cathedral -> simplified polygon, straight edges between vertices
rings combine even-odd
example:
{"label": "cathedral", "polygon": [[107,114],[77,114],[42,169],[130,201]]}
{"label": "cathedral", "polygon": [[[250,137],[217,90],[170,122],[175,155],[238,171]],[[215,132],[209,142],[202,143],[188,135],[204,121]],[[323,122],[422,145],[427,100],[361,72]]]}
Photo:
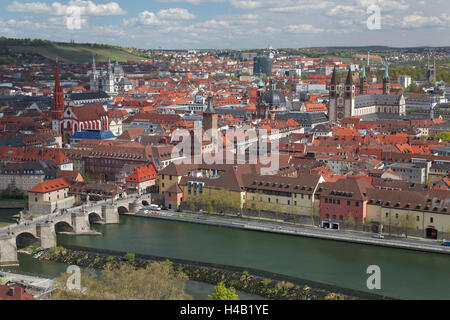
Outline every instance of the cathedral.
{"label": "cathedral", "polygon": [[286,111],[287,109],[286,99],[282,93],[277,90],[274,82],[270,79],[270,89],[266,91],[264,83],[263,84],[262,79],[258,85],[257,97],[258,98],[256,114],[256,119],[262,119],[275,120],[276,115]]}
{"label": "cathedral", "polygon": [[64,90],[60,83],[60,77],[58,63],[58,59],[56,62],[55,85],[53,95],[53,103],[51,108],[52,128],[57,134],[63,137],[64,142],[68,142],[75,132],[83,130],[109,130],[109,121],[107,111],[102,104],[82,106],[68,105],[65,104],[64,95]]}
{"label": "cathedral", "polygon": [[367,94],[367,80],[365,72],[365,66],[363,66],[360,82],[360,94],[356,94],[356,85],[354,84],[352,71],[349,69],[345,84],[339,83],[337,80],[336,69],[333,70],[333,74],[331,80],[329,98],[330,96],[329,107],[329,120],[338,122],[345,118],[356,116],[363,117],[368,115],[385,114],[404,116],[406,113],[406,103],[403,94],[398,95],[390,94],[390,83],[388,66],[386,63],[385,73],[383,79],[383,94]]}
{"label": "cathedral", "polygon": [[114,66],[109,58],[108,65],[108,70],[102,70],[104,69],[97,70],[96,65],[95,56],[93,59],[92,71],[89,74],[90,83],[90,87],[92,91],[96,91],[105,92],[109,94],[116,94],[122,91],[128,91],[133,89],[132,85],[128,78],[125,77],[124,70],[116,60]]}

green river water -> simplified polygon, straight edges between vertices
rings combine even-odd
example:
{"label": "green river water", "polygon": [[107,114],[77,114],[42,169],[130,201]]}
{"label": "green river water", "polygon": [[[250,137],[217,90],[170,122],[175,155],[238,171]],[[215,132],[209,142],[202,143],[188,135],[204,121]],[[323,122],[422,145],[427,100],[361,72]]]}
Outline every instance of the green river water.
{"label": "green river water", "polygon": [[[369,276],[365,271],[369,265],[378,265],[381,269],[381,289],[373,293],[408,299],[450,299],[450,256],[438,254],[412,251],[324,240],[219,227],[138,217],[121,216],[119,225],[94,226],[96,230],[102,232],[103,236],[58,236],[58,244],[130,252],[165,257],[257,269],[309,280],[321,282],[358,290],[367,291],[366,281]],[[64,266],[47,262],[41,262],[21,255],[21,267],[23,271],[45,274],[62,272]],[[0,210],[0,222],[6,221],[11,214],[11,210]],[[210,290],[208,286],[201,290]],[[198,294],[196,298],[201,298],[202,294]]]}

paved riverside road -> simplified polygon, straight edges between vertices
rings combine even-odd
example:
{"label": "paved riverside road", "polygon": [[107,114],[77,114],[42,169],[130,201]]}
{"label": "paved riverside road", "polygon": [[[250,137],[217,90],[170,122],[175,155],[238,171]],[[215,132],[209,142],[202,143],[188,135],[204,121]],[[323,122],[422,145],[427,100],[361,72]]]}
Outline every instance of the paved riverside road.
{"label": "paved riverside road", "polygon": [[138,213],[137,216],[150,217],[169,220],[173,220],[212,225],[267,232],[302,236],[332,240],[349,242],[389,247],[413,250],[432,252],[437,253],[450,254],[450,247],[446,247],[442,246],[440,241],[423,239],[418,240],[414,239],[397,238],[385,236],[385,239],[377,239],[373,238],[374,233],[357,232],[334,230],[316,227],[295,225],[287,223],[270,220],[260,220],[228,216],[211,215],[202,213],[165,211],[159,211],[158,214],[144,214]]}

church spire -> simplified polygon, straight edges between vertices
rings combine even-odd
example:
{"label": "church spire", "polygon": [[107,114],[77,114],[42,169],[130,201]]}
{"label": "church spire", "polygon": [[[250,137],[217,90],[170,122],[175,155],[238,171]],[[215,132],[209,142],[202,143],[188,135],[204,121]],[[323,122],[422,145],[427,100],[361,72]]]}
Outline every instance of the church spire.
{"label": "church spire", "polygon": [[336,67],[334,67],[332,76],[331,80],[331,84],[333,85],[337,85],[337,78],[336,71]]}
{"label": "church spire", "polygon": [[367,83],[366,72],[366,66],[364,61],[363,63],[361,76],[360,83],[360,94],[365,94],[366,92]]}
{"label": "church spire", "polygon": [[346,86],[352,86],[353,84],[353,75],[350,67],[349,66],[346,82]]}
{"label": "church spire", "polygon": [[383,79],[383,94],[390,94],[390,85],[389,72],[388,63],[386,59],[385,62],[385,73]]}
{"label": "church spire", "polygon": [[214,107],[213,100],[213,96],[211,91],[207,98],[208,104],[207,108],[204,112],[204,114],[215,114],[216,112],[215,108]]}
{"label": "church spire", "polygon": [[56,58],[55,85],[53,95],[53,103],[51,111],[52,111],[52,119],[57,120],[61,119],[65,109],[64,100],[64,91],[60,83],[60,78],[58,62],[58,58]]}
{"label": "church spire", "polygon": [[385,68],[384,79],[388,79],[389,77],[389,68],[387,60],[386,60],[385,64]]}

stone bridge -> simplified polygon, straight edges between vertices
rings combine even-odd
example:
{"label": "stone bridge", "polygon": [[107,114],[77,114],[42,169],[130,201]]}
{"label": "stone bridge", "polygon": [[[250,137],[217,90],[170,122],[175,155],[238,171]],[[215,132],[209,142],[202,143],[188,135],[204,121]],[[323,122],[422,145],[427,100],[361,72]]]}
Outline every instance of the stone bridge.
{"label": "stone bridge", "polygon": [[151,203],[151,199],[150,195],[145,195],[141,196],[134,196],[114,201],[109,200],[93,203],[88,203],[59,212],[47,215],[41,215],[30,220],[20,219],[18,224],[5,227],[0,229],[0,265],[15,265],[18,263],[17,254],[17,250],[31,246],[36,245],[46,249],[51,248],[56,246],[56,233],[62,233],[80,235],[86,235],[93,234],[90,228],[90,224],[115,224],[119,223],[119,214],[126,213],[135,213],[143,206]]}

